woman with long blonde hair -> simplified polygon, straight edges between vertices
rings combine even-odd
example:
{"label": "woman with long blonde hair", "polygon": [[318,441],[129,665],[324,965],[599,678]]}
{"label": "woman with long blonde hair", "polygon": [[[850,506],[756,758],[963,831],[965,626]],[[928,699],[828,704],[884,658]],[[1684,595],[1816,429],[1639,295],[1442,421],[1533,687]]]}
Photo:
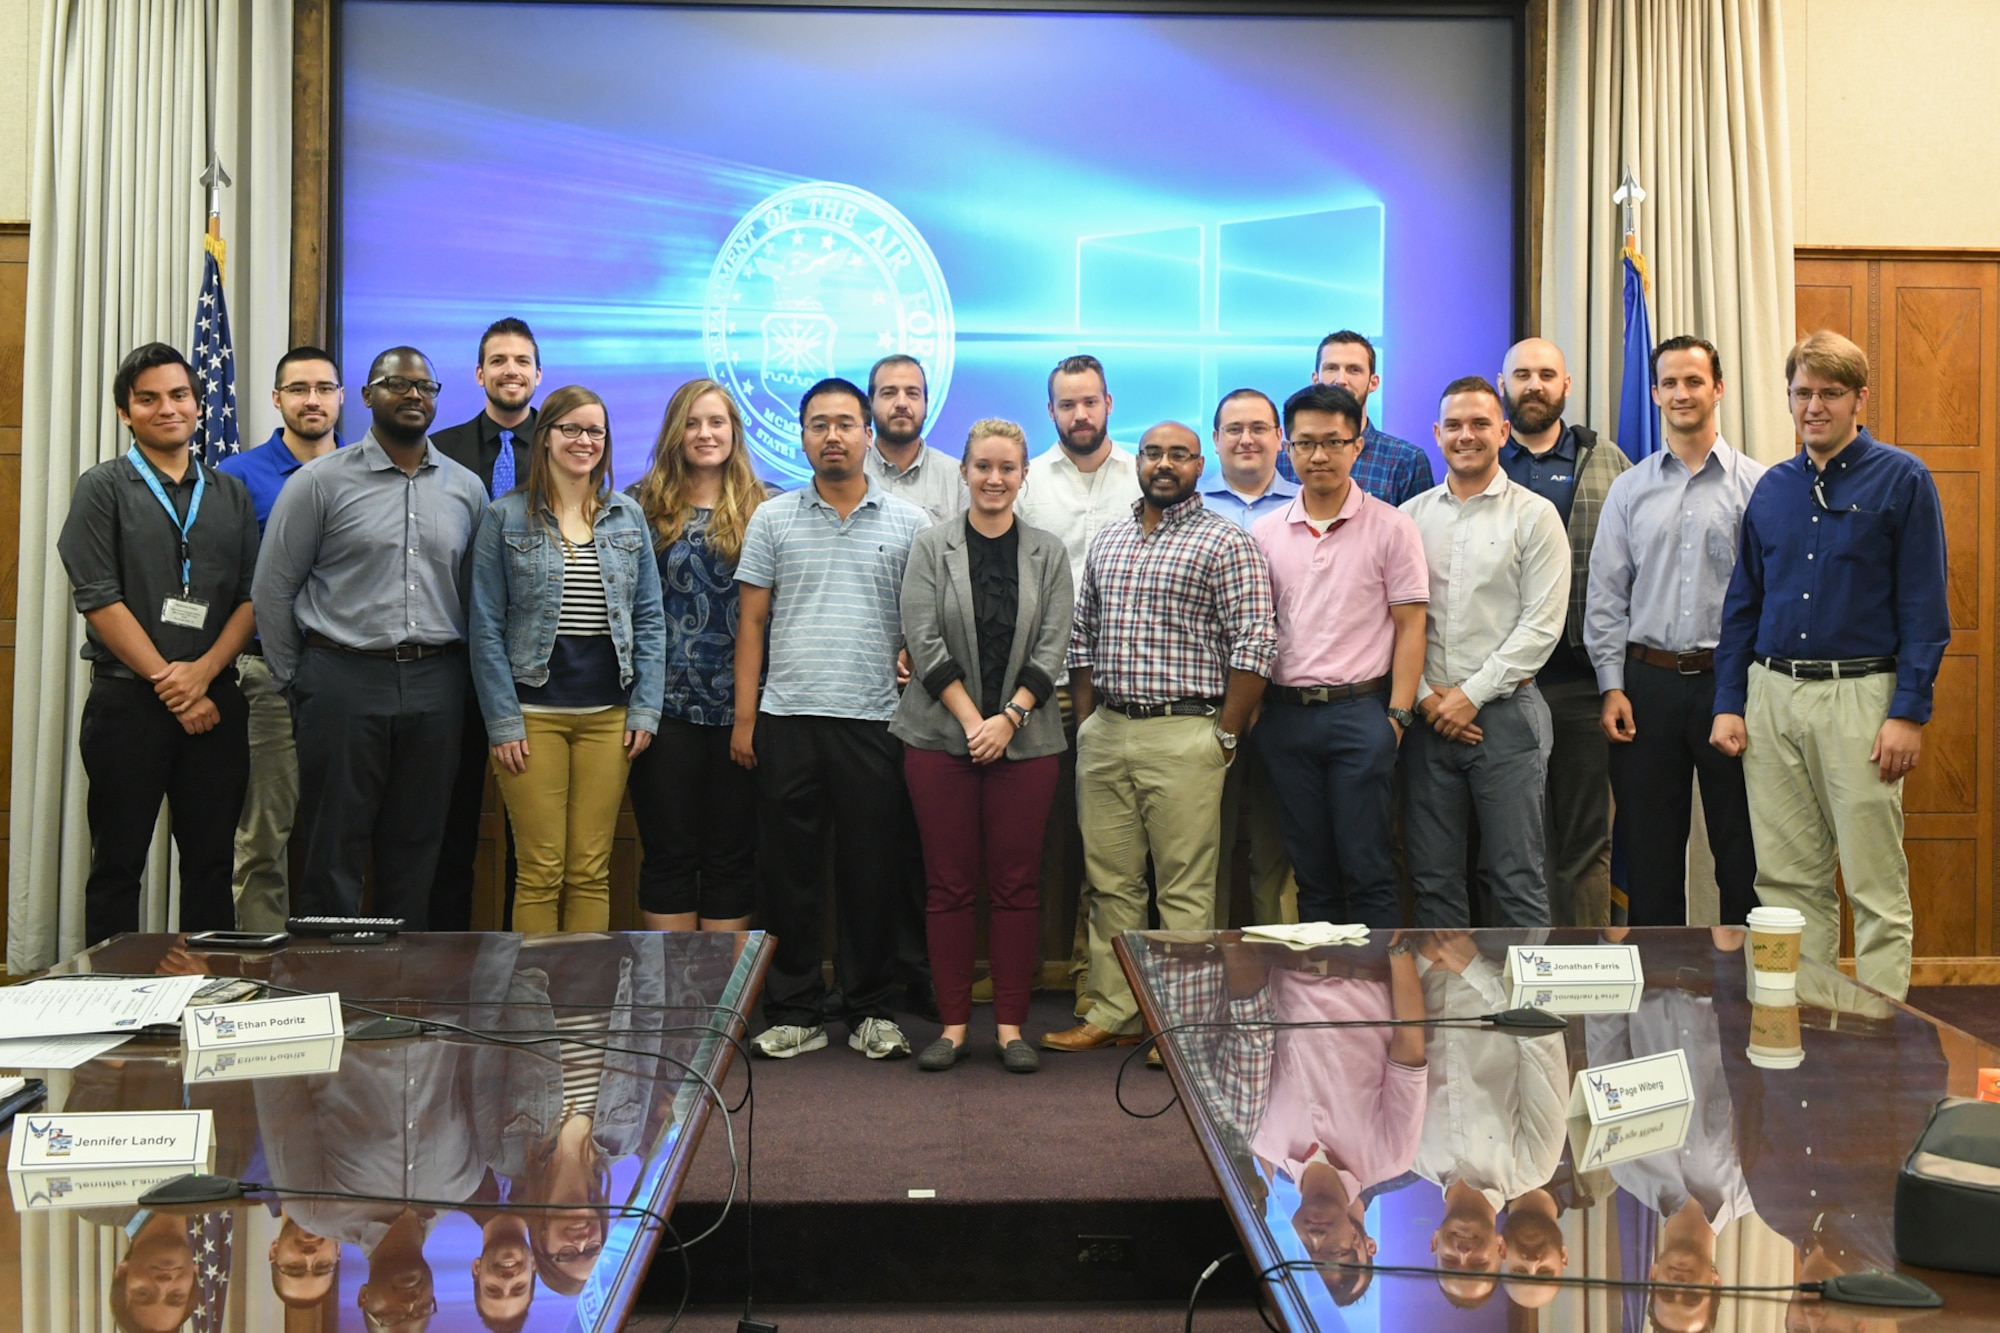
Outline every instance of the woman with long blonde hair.
{"label": "woman with long blonde hair", "polygon": [[751,465],[740,412],[725,388],[710,379],[683,383],[669,401],[647,472],[631,490],[646,515],[663,592],[667,640],[667,678],[658,740],[633,768],[629,787],[642,843],[639,896],[646,929],[747,929],[754,901],[755,777],[729,760],[729,740],[734,718],[734,660],[739,608],[735,569],[751,514],[768,494]]}

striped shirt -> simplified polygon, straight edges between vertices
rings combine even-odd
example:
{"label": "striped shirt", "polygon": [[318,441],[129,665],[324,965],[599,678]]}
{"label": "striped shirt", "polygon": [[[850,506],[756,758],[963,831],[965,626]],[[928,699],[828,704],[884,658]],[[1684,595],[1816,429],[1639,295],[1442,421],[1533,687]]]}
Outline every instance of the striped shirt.
{"label": "striped shirt", "polygon": [[1105,700],[1118,703],[1162,703],[1180,699],[1223,697],[1231,669],[1269,677],[1275,652],[1276,632],[1270,576],[1264,555],[1250,535],[1233,522],[1206,508],[1198,493],[1168,509],[1150,534],[1139,521],[1144,499],[1132,503],[1130,519],[1107,526],[1092,541],[1075,612],[1075,629],[1066,661],[1069,670],[1092,669],[1094,690]]}
{"label": "striped shirt", "polygon": [[735,575],[739,583],[772,590],[767,675],[759,710],[777,716],[820,716],[887,722],[896,710],[895,661],[902,644],[900,590],[911,544],[929,522],[922,508],[888,494],[871,478],[865,498],[845,520],[820,497],[814,484],[772,499],[756,509],[746,531]]}
{"label": "striped shirt", "polygon": [[577,545],[564,541],[564,575],[557,631],[558,635],[609,635],[611,631],[600,563],[594,540]]}

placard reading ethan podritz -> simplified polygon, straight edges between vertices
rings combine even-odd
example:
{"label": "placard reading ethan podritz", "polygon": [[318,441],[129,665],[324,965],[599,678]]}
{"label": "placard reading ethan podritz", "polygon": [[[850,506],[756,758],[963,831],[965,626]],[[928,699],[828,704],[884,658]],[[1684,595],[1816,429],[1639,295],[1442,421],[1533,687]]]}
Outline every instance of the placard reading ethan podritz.
{"label": "placard reading ethan podritz", "polygon": [[341,1036],[341,1005],[336,992],[313,995],[189,1008],[185,1011],[182,1027],[186,1046],[191,1052]]}

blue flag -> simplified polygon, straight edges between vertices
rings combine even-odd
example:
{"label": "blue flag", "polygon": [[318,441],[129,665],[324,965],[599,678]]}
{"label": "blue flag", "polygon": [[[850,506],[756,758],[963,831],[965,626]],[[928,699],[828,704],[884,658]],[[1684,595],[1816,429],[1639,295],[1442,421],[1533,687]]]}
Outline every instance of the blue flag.
{"label": "blue flag", "polygon": [[234,388],[233,356],[222,277],[222,240],[212,234],[205,238],[204,274],[197,305],[193,343],[193,360],[201,402],[201,424],[195,442],[203,460],[212,465],[240,450]]}
{"label": "blue flag", "polygon": [[1622,256],[1624,327],[1622,388],[1618,422],[1617,441],[1633,463],[1659,451],[1661,444],[1658,411],[1650,396],[1651,380],[1650,358],[1653,346],[1642,259],[1629,237]]}

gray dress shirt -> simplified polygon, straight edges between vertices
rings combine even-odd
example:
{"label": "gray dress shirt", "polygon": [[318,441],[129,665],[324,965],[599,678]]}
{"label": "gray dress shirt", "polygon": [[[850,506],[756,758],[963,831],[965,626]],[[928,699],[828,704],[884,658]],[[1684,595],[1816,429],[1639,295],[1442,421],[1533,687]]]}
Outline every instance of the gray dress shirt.
{"label": "gray dress shirt", "polygon": [[1736,563],[1742,517],[1764,468],[1718,439],[1699,472],[1692,474],[1673,452],[1664,448],[1615,478],[1606,496],[1591,553],[1585,641],[1600,691],[1623,688],[1628,643],[1679,653],[1714,647],[1718,643],[1725,597]]}
{"label": "gray dress shirt", "polygon": [[908,468],[900,472],[883,456],[877,446],[871,445],[864,458],[864,470],[888,493],[916,505],[924,510],[931,524],[937,524],[964,512],[969,506],[969,492],[956,460],[925,444],[921,444],[916,458]]}
{"label": "gray dress shirt", "polygon": [[407,643],[436,645],[466,640],[472,545],[488,501],[476,475],[427,445],[425,459],[412,476],[397,467],[370,432],[359,442],[306,464],[282,490],[268,521],[253,588],[259,632],[274,681],[286,686],[298,666],[304,633],[315,632],[351,649],[384,649]]}

